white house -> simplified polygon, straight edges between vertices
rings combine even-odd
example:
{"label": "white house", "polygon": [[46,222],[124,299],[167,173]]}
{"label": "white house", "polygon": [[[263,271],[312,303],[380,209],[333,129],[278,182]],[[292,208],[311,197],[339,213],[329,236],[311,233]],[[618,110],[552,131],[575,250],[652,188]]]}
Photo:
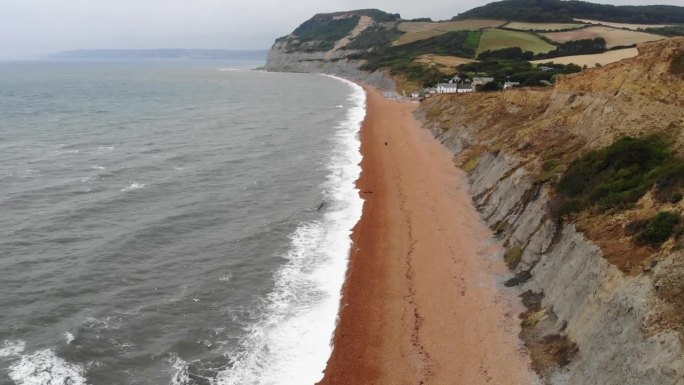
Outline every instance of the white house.
{"label": "white house", "polygon": [[461,84],[463,85],[459,85],[457,91],[459,93],[469,93],[474,91],[474,89],[471,85],[465,84]]}
{"label": "white house", "polygon": [[458,84],[452,83],[438,83],[436,86],[436,92],[441,94],[444,93],[457,93],[458,91]]}
{"label": "white house", "polygon": [[487,83],[495,81],[493,77],[474,77],[472,81],[472,85],[473,87],[477,87],[479,85],[483,85]]}
{"label": "white house", "polygon": [[512,88],[516,86],[518,86],[521,84],[518,82],[514,82],[506,81],[503,86],[503,88],[504,90]]}

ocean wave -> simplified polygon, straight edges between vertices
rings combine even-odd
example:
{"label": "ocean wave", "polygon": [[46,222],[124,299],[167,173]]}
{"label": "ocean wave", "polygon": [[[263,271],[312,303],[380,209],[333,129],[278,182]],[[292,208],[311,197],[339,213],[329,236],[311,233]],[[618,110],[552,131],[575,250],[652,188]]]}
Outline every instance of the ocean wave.
{"label": "ocean wave", "polygon": [[275,289],[266,297],[264,314],[259,321],[248,328],[248,332],[237,350],[229,352],[230,368],[218,374],[216,383],[222,385],[299,385],[314,384],[321,379],[332,348],[331,342],[338,315],[341,290],[344,282],[351,243],[350,236],[351,230],[360,218],[363,205],[355,185],[361,171],[359,165],[361,159],[358,132],[365,115],[365,94],[362,88],[348,81],[336,78],[350,85],[353,90],[348,99],[355,105],[348,112],[345,121],[340,125],[334,138],[336,145],[328,166],[329,171],[327,180],[324,186],[330,207],[323,215],[322,219],[300,225],[291,236],[291,248],[285,256],[288,261],[275,275]]}
{"label": "ocean wave", "polygon": [[64,333],[65,339],[67,344],[71,344],[74,341],[75,337],[72,333],[68,332],[66,332]]}
{"label": "ocean wave", "polygon": [[127,192],[132,191],[146,187],[145,186],[145,184],[138,183],[131,181],[129,185],[121,189],[122,192]]}
{"label": "ocean wave", "polygon": [[18,356],[24,351],[26,343],[20,340],[8,340],[3,342],[0,346],[0,358],[4,358]]}
{"label": "ocean wave", "polygon": [[172,354],[168,362],[171,364],[172,377],[169,385],[185,385],[190,383],[190,377],[188,371],[189,366],[187,362],[182,359],[175,354]]}
{"label": "ocean wave", "polygon": [[88,328],[93,328],[103,330],[116,330],[120,329],[123,325],[123,321],[121,318],[113,316],[106,316],[100,318],[88,317],[83,321],[82,326]]}
{"label": "ocean wave", "polygon": [[10,365],[8,375],[18,385],[83,385],[87,384],[85,377],[85,370],[77,364],[70,363],[59,357],[51,349],[45,349],[29,355],[24,355],[17,361]]}

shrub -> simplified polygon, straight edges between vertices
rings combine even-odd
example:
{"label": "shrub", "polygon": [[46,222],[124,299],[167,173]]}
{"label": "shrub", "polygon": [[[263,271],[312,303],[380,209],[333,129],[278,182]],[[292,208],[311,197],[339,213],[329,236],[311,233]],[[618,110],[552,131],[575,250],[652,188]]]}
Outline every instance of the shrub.
{"label": "shrub", "polygon": [[656,183],[671,180],[679,184],[684,178],[684,166],[676,166],[682,163],[668,147],[662,137],[654,135],[641,138],[623,137],[607,147],[592,151],[573,162],[563,176],[557,186],[561,202],[557,214],[561,215],[585,209],[595,205],[602,210],[613,208],[627,207],[637,201]]}
{"label": "shrub", "polygon": [[592,54],[604,52],[607,50],[607,45],[605,39],[598,37],[597,38],[576,40],[565,42],[558,45],[556,49],[547,53],[541,53],[535,56],[538,59],[542,59],[559,57],[577,55]]}
{"label": "shrub", "polygon": [[542,170],[537,179],[539,183],[544,183],[550,180],[554,176],[557,169],[561,162],[557,159],[551,159],[544,162],[542,166]]}
{"label": "shrub", "polygon": [[521,259],[523,252],[522,248],[519,246],[514,246],[505,251],[504,260],[508,267],[512,270],[518,265]]}
{"label": "shrub", "polygon": [[524,51],[519,47],[508,47],[504,48],[495,50],[487,50],[483,52],[478,55],[478,60],[496,59],[519,60],[533,60],[535,54],[531,51]]}
{"label": "shrub", "polygon": [[633,239],[638,244],[658,247],[672,236],[680,222],[680,215],[670,212],[660,212],[655,216],[647,220],[634,222],[628,226],[628,231],[634,234]]}
{"label": "shrub", "polygon": [[493,91],[497,91],[501,89],[500,85],[494,81],[490,82],[488,82],[481,86],[478,86],[477,89],[478,91],[489,92]]}

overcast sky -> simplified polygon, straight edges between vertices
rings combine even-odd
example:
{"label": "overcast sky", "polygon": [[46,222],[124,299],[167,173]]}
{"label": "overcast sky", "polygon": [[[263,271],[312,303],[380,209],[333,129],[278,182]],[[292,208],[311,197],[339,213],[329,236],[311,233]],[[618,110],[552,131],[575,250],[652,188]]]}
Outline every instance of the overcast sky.
{"label": "overcast sky", "polygon": [[[286,34],[315,13],[366,8],[377,8],[393,13],[400,13],[404,18],[431,17],[436,20],[450,18],[458,13],[489,2],[485,0],[283,0],[0,0],[0,58],[16,58],[34,56],[65,50],[103,48],[192,48],[259,49],[269,48],[275,38]],[[682,0],[603,0],[599,2],[613,4],[661,4],[682,5]]]}

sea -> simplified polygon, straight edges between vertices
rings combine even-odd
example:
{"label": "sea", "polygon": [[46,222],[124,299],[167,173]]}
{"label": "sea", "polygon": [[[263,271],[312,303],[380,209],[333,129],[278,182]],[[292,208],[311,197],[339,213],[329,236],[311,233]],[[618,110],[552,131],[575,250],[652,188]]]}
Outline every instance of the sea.
{"label": "sea", "polygon": [[360,173],[359,128],[366,112],[363,89],[345,80],[321,75],[272,73],[251,69],[263,63],[220,61],[161,60],[157,61],[45,61],[0,63],[0,385],[36,385],[131,384],[312,385],[321,379],[329,355],[349,253],[351,230],[361,216],[362,201],[354,184]]}

